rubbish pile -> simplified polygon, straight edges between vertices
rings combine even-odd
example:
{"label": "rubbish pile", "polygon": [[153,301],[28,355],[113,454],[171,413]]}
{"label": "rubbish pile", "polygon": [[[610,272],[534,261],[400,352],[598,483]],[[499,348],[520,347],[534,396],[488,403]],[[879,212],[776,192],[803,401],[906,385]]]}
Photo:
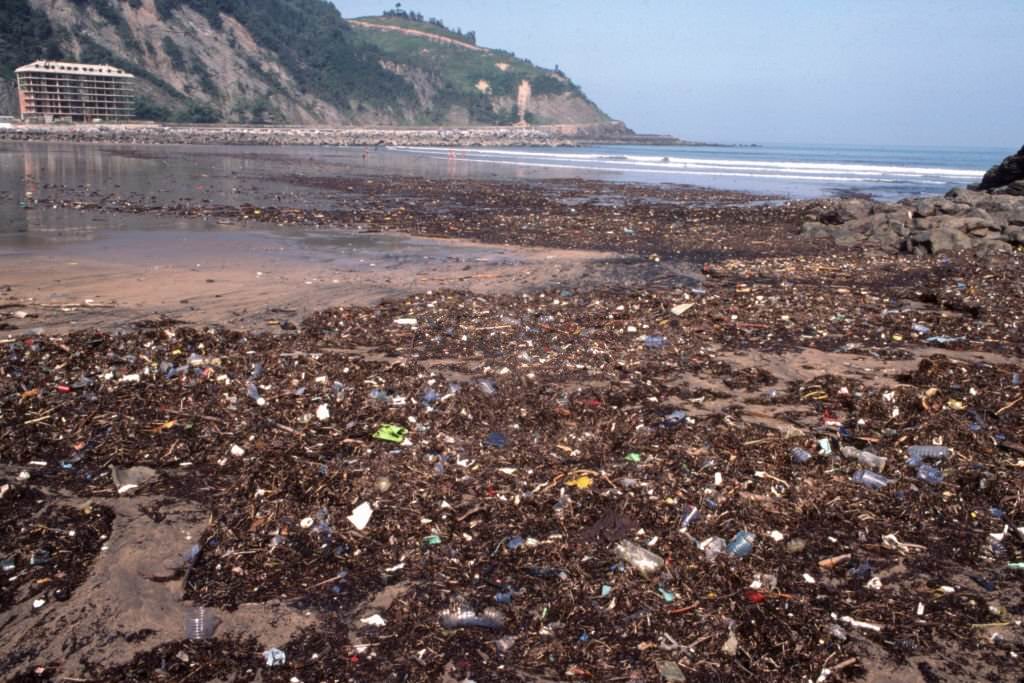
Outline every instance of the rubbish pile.
{"label": "rubbish pile", "polygon": [[[210,513],[202,536],[183,548],[183,604],[177,634],[122,633],[136,648],[120,661],[92,662],[89,672],[62,672],[60,661],[38,661],[31,650],[0,645],[0,669],[36,680],[69,675],[91,680],[468,680],[685,679],[854,680],[872,671],[927,680],[1016,677],[1022,648],[1024,540],[1024,394],[1021,361],[1020,261],[1010,259],[997,270],[962,259],[927,268],[885,257],[855,263],[824,257],[718,263],[701,286],[658,290],[546,291],[505,297],[436,291],[375,307],[331,309],[311,317],[296,331],[271,334],[189,328],[157,320],[117,333],[81,332],[62,337],[30,336],[0,345],[1,601],[14,629],[37,619],[72,619],[60,611],[61,590],[75,593],[77,577],[117,534],[103,503],[125,495],[192,501]],[[207,620],[272,601],[317,621],[288,640],[231,637]]]}

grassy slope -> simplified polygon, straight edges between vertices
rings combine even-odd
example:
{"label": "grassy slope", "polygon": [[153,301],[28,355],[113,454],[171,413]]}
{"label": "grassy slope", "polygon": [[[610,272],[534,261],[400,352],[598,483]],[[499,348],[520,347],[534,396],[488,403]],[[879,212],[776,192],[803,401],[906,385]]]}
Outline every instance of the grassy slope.
{"label": "grassy slope", "polygon": [[[515,99],[520,81],[529,80],[534,96],[569,93],[586,99],[577,86],[554,71],[540,68],[506,51],[491,49],[481,51],[432,41],[426,38],[394,32],[354,26],[355,34],[363,43],[379,50],[387,59],[427,73],[434,81],[442,84],[433,109],[426,118],[435,121],[442,120],[449,107],[460,106],[470,111],[474,119],[486,123],[511,123],[515,121],[514,110],[495,111],[491,98],[480,93],[476,86],[480,80],[488,82],[492,96]],[[392,17],[359,17],[358,21],[409,28],[459,40],[459,35],[430,24]],[[498,62],[508,66],[504,71],[498,67]]]}
{"label": "grassy slope", "polygon": [[357,17],[353,20],[369,23],[407,28],[437,35],[468,43],[465,38],[457,33],[427,22],[421,22],[398,17],[373,16]]}

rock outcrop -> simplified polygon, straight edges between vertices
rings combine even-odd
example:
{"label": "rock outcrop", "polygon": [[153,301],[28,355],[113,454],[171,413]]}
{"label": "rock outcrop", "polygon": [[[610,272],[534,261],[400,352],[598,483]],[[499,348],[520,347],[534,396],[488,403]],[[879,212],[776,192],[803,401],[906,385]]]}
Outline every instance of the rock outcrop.
{"label": "rock outcrop", "polygon": [[986,173],[981,183],[970,188],[955,188],[942,197],[907,198],[897,203],[879,203],[859,198],[842,200],[819,207],[807,215],[800,233],[809,238],[829,238],[841,246],[861,246],[888,251],[923,255],[947,252],[970,251],[980,256],[989,256],[1024,247],[1024,146],[1018,153],[1009,157]]}
{"label": "rock outcrop", "polygon": [[988,190],[997,188],[1006,187],[1011,194],[1024,195],[1024,145],[1017,153],[1008,157],[985,173],[981,182],[970,188],[974,190]]}
{"label": "rock outcrop", "polygon": [[800,233],[810,238],[829,238],[841,246],[862,246],[892,252],[901,252],[922,255],[969,250],[983,257],[1011,251],[1024,245],[1024,196],[1017,196],[1004,192],[983,192],[958,187],[942,197],[933,197],[906,199],[894,204],[873,202],[862,199],[842,200],[809,213]]}

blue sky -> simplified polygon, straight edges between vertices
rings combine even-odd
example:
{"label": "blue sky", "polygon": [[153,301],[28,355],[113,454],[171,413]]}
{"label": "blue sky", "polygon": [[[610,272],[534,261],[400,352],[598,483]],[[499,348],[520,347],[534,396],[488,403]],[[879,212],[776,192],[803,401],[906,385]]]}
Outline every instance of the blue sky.
{"label": "blue sky", "polygon": [[[544,67],[559,65],[603,110],[641,132],[671,133],[687,139],[723,142],[985,146],[1017,149],[1024,141],[1024,0],[747,0],[565,0],[408,0],[402,7],[443,19],[447,25],[476,31],[479,45],[508,49]],[[362,0],[334,0],[345,18],[379,13],[394,3]]]}

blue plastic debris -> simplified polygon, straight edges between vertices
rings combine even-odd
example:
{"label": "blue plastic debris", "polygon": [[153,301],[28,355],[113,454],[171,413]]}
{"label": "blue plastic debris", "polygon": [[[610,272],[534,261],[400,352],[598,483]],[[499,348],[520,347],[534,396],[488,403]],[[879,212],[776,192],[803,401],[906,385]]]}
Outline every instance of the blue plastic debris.
{"label": "blue plastic debris", "polygon": [[735,534],[726,547],[726,552],[730,555],[737,558],[744,558],[751,554],[756,535],[748,531],[740,531]]}
{"label": "blue plastic debris", "polygon": [[487,445],[495,448],[504,448],[507,444],[507,437],[503,434],[499,432],[491,432],[486,436],[485,442]]}
{"label": "blue plastic debris", "polygon": [[649,349],[659,349],[664,347],[665,343],[665,337],[658,335],[649,335],[644,337],[644,346]]}

